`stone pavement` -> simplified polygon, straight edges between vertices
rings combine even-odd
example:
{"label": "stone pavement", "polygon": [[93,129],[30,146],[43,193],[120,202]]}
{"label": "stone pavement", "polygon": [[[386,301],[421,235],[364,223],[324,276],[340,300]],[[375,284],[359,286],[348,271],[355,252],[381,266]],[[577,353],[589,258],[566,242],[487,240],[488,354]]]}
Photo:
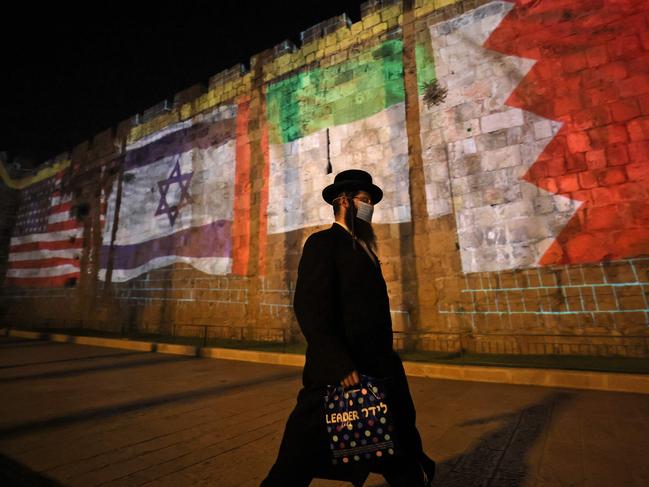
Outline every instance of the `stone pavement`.
{"label": "stone pavement", "polygon": [[[300,383],[299,368],[169,355],[2,337],[0,345],[0,485],[130,486],[145,485],[257,486],[272,464],[287,415],[293,406]],[[440,466],[435,486],[605,486],[649,486],[649,395],[426,379],[409,378],[425,447]],[[366,486],[384,485],[381,477],[371,476]],[[348,485],[318,480],[312,486]]]}

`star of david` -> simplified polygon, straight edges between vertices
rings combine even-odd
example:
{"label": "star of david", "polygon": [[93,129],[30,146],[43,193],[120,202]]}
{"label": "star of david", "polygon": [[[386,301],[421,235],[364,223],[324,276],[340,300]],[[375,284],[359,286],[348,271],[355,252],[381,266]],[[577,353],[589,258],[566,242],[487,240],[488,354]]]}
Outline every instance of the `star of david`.
{"label": "star of david", "polygon": [[[167,179],[157,182],[160,193],[160,200],[154,216],[167,213],[171,226],[173,226],[181,208],[191,203],[191,196],[188,194],[190,181],[193,175],[193,171],[188,173],[182,174],[180,168],[179,161],[177,161],[173,170]],[[167,193],[171,184],[179,184],[181,192],[178,203],[170,206],[167,201]]]}

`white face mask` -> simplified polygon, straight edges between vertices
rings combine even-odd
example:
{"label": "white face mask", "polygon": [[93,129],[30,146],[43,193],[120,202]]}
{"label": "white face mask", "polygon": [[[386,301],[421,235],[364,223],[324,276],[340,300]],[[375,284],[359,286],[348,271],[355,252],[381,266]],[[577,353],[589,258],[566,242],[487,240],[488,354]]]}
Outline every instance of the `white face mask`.
{"label": "white face mask", "polygon": [[366,221],[367,223],[371,223],[373,212],[373,205],[362,201],[358,201],[357,212],[356,216],[360,219]]}

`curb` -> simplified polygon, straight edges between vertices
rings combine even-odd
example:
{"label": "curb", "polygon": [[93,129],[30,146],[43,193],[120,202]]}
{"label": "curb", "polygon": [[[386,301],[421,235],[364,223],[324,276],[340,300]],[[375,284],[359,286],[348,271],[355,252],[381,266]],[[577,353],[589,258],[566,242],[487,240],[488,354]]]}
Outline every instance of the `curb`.
{"label": "curb", "polygon": [[[551,369],[494,367],[463,365],[450,365],[433,363],[403,361],[406,374],[410,376],[440,379],[498,383],[549,387],[649,394],[649,375],[624,373],[561,370]],[[152,352],[279,365],[303,367],[305,362],[305,355],[209,347],[201,347],[124,339],[93,337],[15,330],[5,328],[0,330],[0,334],[19,338],[47,340],[51,341],[148,352]]]}

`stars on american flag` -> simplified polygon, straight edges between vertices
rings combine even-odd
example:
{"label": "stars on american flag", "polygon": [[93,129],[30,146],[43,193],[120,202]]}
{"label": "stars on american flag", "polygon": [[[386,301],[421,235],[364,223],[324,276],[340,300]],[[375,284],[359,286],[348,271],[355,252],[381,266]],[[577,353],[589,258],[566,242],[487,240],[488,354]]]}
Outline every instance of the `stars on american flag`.
{"label": "stars on american flag", "polygon": [[30,187],[24,189],[21,194],[21,199],[18,213],[16,219],[16,226],[15,235],[23,235],[47,231],[49,217],[51,205],[51,196],[54,190],[55,182],[55,178],[49,178]]}

